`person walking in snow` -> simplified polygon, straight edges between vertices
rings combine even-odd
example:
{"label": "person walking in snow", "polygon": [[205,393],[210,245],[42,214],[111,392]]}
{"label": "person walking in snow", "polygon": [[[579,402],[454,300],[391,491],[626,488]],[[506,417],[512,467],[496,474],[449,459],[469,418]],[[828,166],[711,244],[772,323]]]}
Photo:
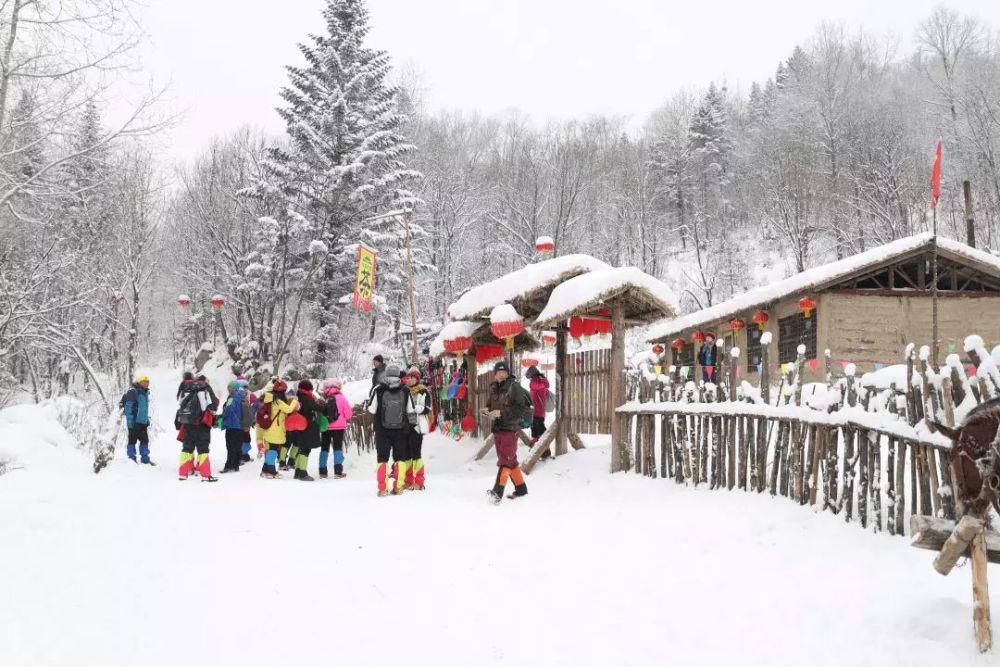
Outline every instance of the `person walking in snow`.
{"label": "person walking in snow", "polygon": [[703,380],[704,383],[715,382],[716,372],[716,337],[714,333],[709,332],[705,334],[705,338],[698,355],[698,363],[702,366]]}
{"label": "person walking in snow", "polygon": [[223,406],[222,413],[222,428],[225,433],[227,456],[222,473],[238,472],[242,461],[242,451],[245,438],[253,424],[254,415],[246,398],[246,392],[239,381],[235,380],[227,384],[228,396]]}
{"label": "person walking in snow", "polygon": [[516,490],[508,497],[517,498],[527,495],[527,488],[517,458],[518,433],[522,429],[525,415],[531,415],[533,410],[530,395],[524,390],[513,376],[506,362],[500,361],[494,365],[494,381],[491,385],[485,415],[493,419],[492,430],[498,461],[498,471],[494,487],[487,493],[496,504],[501,501],[508,480],[513,480]]}
{"label": "person walking in snow", "polygon": [[275,379],[269,391],[265,390],[262,401],[262,407],[258,412],[257,424],[263,429],[266,450],[265,459],[261,472],[261,477],[272,479],[279,478],[277,467],[279,456],[285,448],[287,440],[287,433],[285,427],[285,419],[298,408],[298,402],[295,397],[287,398],[286,394],[288,387],[286,381],[279,379]]}
{"label": "person walking in snow", "polygon": [[[531,448],[535,445],[547,429],[545,424],[546,414],[546,405],[549,394],[549,382],[545,375],[536,366],[532,366],[525,372],[530,381],[530,394],[533,406],[533,415],[531,429]],[[550,449],[547,448],[541,455],[542,460],[550,457]]]}
{"label": "person walking in snow", "polygon": [[149,377],[145,375],[140,375],[123,397],[123,408],[128,433],[127,450],[128,458],[137,463],[136,443],[139,447],[139,460],[143,464],[155,466],[154,462],[150,459],[149,440],[148,428],[150,424],[149,401]]}
{"label": "person walking in snow", "polygon": [[382,355],[375,355],[372,360],[372,386],[373,390],[379,386],[386,371],[384,360]]}
{"label": "person walking in snow", "polygon": [[320,446],[320,431],[319,420],[325,409],[325,399],[315,394],[312,382],[306,378],[298,382],[297,397],[299,405],[298,412],[305,421],[305,427],[297,432],[296,440],[297,444],[297,450],[294,463],[295,468],[294,479],[302,481],[315,481],[308,473],[308,458],[311,450]]}
{"label": "person walking in snow", "polygon": [[209,452],[211,429],[214,424],[214,413],[218,406],[218,400],[208,383],[199,379],[192,381],[180,400],[178,419],[183,431],[182,452],[180,456],[179,479],[184,481],[196,470],[203,482],[214,482],[218,479],[212,476]]}
{"label": "person walking in snow", "polygon": [[334,478],[341,479],[345,477],[343,470],[344,455],[343,450],[344,437],[352,415],[352,407],[349,400],[342,392],[342,383],[336,379],[329,379],[324,382],[324,395],[326,399],[325,412],[329,421],[327,430],[322,433],[319,466],[319,478],[326,478],[328,474],[328,466],[329,454],[332,446],[334,461]]}
{"label": "person walking in snow", "polygon": [[[390,456],[397,461],[403,460],[407,446],[407,433],[413,408],[409,390],[403,385],[397,368],[390,366],[385,369],[380,383],[373,391],[368,404],[368,411],[374,415],[374,432],[377,460],[376,472],[378,495],[382,497],[389,495],[388,478]],[[400,493],[395,488],[391,491],[394,495]]]}
{"label": "person walking in snow", "polygon": [[404,382],[409,391],[412,411],[417,417],[409,420],[406,438],[406,448],[403,459],[396,462],[395,489],[397,493],[404,489],[425,490],[425,469],[422,457],[422,444],[424,435],[429,432],[429,424],[428,415],[431,410],[431,399],[427,388],[422,382],[422,375],[419,369],[414,366],[407,371]]}

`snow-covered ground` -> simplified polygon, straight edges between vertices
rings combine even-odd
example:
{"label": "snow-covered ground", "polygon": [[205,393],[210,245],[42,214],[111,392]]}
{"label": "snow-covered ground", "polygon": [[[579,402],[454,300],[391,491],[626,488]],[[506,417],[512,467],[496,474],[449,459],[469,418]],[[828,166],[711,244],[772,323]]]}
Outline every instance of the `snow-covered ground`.
{"label": "snow-covered ground", "polygon": [[[929,567],[933,553],[911,549],[905,539],[867,533],[856,526],[768,496],[680,487],[671,482],[606,473],[610,454],[598,438],[588,438],[588,449],[540,464],[528,479],[529,497],[495,507],[484,499],[495,470],[492,461],[472,462],[475,443],[431,436],[426,444],[428,491],[377,499],[370,458],[348,453],[347,479],[305,482],[260,480],[256,463],[214,484],[175,480],[177,445],[169,428],[176,378],[168,371],[153,371],[153,403],[161,427],[152,448],[159,468],[140,467],[120,459],[99,475],[70,475],[60,467],[35,466],[0,476],[0,666],[59,665],[450,665],[503,664],[520,665],[1000,665],[1000,655],[978,656],[972,634],[971,583],[967,568],[942,578]],[[211,449],[215,469],[225,457],[220,433]]]}

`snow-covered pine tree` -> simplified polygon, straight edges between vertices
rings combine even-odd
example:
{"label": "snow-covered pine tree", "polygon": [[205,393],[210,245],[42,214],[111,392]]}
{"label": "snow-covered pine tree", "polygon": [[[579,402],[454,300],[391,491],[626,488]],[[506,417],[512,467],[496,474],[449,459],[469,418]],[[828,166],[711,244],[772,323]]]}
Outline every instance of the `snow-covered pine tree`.
{"label": "snow-covered pine tree", "polygon": [[[353,277],[353,254],[346,249],[365,226],[365,220],[383,211],[417,203],[406,185],[420,174],[407,168],[403,158],[413,149],[399,131],[406,117],[399,113],[396,100],[398,90],[386,82],[390,69],[389,54],[364,46],[370,23],[364,0],[329,0],[323,12],[327,34],[311,36],[309,42],[298,47],[307,64],[287,68],[290,84],[280,92],[285,105],[278,110],[285,122],[290,145],[271,149],[268,162],[270,184],[287,198],[289,210],[310,223],[312,236],[322,240],[330,250],[319,278],[314,311],[317,327],[314,360],[320,368],[327,362],[327,352],[337,347],[337,312],[342,308],[341,297],[350,291]],[[392,270],[382,261],[381,270]]]}

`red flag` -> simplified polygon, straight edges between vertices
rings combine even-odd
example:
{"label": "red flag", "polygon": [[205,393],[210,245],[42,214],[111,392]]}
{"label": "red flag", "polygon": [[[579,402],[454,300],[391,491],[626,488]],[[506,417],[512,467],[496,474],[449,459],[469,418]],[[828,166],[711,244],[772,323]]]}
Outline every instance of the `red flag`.
{"label": "red flag", "polygon": [[940,197],[941,187],[941,175],[943,147],[942,140],[937,143],[935,159],[932,170],[931,179],[932,190],[931,207],[934,210]]}

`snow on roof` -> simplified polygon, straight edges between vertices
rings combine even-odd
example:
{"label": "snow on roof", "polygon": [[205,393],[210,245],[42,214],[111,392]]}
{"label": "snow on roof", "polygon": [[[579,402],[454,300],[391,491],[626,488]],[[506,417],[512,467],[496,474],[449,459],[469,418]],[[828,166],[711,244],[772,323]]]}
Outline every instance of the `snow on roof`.
{"label": "snow on roof", "polygon": [[[552,292],[545,307],[536,319],[535,326],[547,326],[566,319],[581,311],[634,289],[635,302],[641,302],[646,317],[665,314],[673,315],[679,312],[679,303],[675,294],[665,283],[634,267],[620,267],[594,271],[577,276],[558,285]],[[642,316],[642,313],[633,313],[632,316]]]}
{"label": "snow on roof", "polygon": [[608,264],[591,256],[583,254],[571,254],[534,263],[471,289],[448,308],[449,318],[453,320],[474,320],[484,317],[496,306],[524,297],[537,290],[556,285],[573,277],[592,271],[598,271],[611,268]]}
{"label": "snow on roof", "polygon": [[[646,330],[645,339],[650,342],[661,341],[689,329],[701,326],[727,318],[739,312],[761,307],[794,294],[823,287],[870,267],[919,250],[924,246],[931,246],[935,237],[930,233],[924,233],[900,239],[852,256],[807,270],[771,284],[750,290],[722,303],[676,318],[653,324]],[[937,237],[937,245],[942,255],[953,255],[959,259],[974,263],[1000,276],[1000,258],[951,239]]]}
{"label": "snow on roof", "polygon": [[437,357],[445,353],[444,344],[445,340],[461,336],[472,337],[475,332],[484,325],[482,322],[458,321],[453,321],[444,326],[431,343],[429,348],[429,352],[432,357]]}

